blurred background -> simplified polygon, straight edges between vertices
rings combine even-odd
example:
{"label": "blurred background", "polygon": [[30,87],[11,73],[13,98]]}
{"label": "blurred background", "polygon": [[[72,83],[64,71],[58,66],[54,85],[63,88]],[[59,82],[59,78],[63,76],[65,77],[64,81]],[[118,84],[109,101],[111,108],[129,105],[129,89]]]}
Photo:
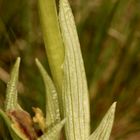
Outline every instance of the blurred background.
{"label": "blurred background", "polygon": [[[118,101],[114,125],[112,131],[111,140],[140,140],[140,1],[138,0],[70,0],[78,31],[87,77],[91,107],[91,131],[95,130],[108,108],[114,101]],[[6,84],[9,78],[9,73],[18,55],[22,58],[20,70],[18,90],[19,90],[19,102],[23,108],[33,114],[32,107],[39,107],[45,111],[45,98],[43,82],[34,61],[37,56],[46,68],[49,69],[40,27],[37,4],[37,0],[0,0],[0,107],[3,108],[4,104],[6,89]],[[3,122],[0,120],[0,139],[4,139],[4,137],[7,133],[4,128]]]}

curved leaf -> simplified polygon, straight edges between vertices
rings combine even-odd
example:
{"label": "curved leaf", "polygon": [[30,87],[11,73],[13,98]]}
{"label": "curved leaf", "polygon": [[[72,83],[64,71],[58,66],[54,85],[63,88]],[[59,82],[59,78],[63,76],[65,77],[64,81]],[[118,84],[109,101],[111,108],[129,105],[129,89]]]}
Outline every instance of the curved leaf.
{"label": "curved leaf", "polygon": [[37,65],[39,70],[41,74],[45,85],[46,95],[46,121],[47,127],[52,125],[53,124],[57,122],[57,123],[60,122],[60,114],[58,100],[58,96],[54,85],[53,82],[47,72],[39,61],[40,60],[36,59],[36,65]]}

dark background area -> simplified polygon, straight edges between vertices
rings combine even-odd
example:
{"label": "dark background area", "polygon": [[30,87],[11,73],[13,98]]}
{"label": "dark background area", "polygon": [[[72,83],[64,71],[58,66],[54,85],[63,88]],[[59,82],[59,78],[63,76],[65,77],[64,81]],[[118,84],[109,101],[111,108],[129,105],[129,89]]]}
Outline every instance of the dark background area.
{"label": "dark background area", "polygon": [[[117,101],[117,107],[115,121],[111,136],[111,140],[140,140],[140,9],[140,0],[70,0],[78,31],[86,72],[88,84],[91,107],[91,130],[93,131],[97,126],[112,102]],[[38,11],[36,0],[0,0],[0,105],[3,109],[6,90],[6,84],[9,78],[10,71],[17,57],[20,56],[22,60],[21,62],[18,88],[19,92],[19,101],[23,108],[32,114],[32,107],[37,106],[44,110],[45,105],[44,96],[44,87],[43,82],[35,64],[34,58],[38,57],[48,70],[48,64],[41,32]],[[0,140],[6,133],[3,128],[2,120],[0,126]]]}

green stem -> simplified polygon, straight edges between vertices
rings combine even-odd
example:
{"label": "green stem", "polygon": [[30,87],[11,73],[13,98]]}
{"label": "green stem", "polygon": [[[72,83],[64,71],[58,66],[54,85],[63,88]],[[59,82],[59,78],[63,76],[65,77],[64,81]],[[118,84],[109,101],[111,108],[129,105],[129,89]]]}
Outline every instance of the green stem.
{"label": "green stem", "polygon": [[41,21],[42,28],[45,45],[46,50],[49,63],[53,79],[57,89],[59,93],[61,92],[62,84],[62,68],[61,68],[63,64],[64,58],[64,49],[63,42],[61,36],[58,19],[57,13],[55,0],[38,0],[39,4],[40,17]]}

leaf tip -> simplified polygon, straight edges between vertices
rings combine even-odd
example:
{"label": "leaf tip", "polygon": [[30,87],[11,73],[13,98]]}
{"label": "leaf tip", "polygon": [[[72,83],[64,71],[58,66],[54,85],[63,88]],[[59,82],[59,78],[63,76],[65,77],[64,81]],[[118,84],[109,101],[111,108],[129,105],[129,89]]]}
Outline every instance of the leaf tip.
{"label": "leaf tip", "polygon": [[111,111],[112,109],[115,113],[117,102],[116,101],[112,103],[114,104],[111,105]]}
{"label": "leaf tip", "polygon": [[38,58],[35,58],[35,62],[38,68],[40,68],[42,66]]}
{"label": "leaf tip", "polygon": [[17,62],[20,63],[21,58],[19,57],[17,57]]}
{"label": "leaf tip", "polygon": [[38,63],[39,59],[38,61],[38,58],[35,58],[35,62]]}
{"label": "leaf tip", "polygon": [[17,57],[15,64],[15,67],[17,67],[17,70],[19,68],[21,59],[20,57]]}

